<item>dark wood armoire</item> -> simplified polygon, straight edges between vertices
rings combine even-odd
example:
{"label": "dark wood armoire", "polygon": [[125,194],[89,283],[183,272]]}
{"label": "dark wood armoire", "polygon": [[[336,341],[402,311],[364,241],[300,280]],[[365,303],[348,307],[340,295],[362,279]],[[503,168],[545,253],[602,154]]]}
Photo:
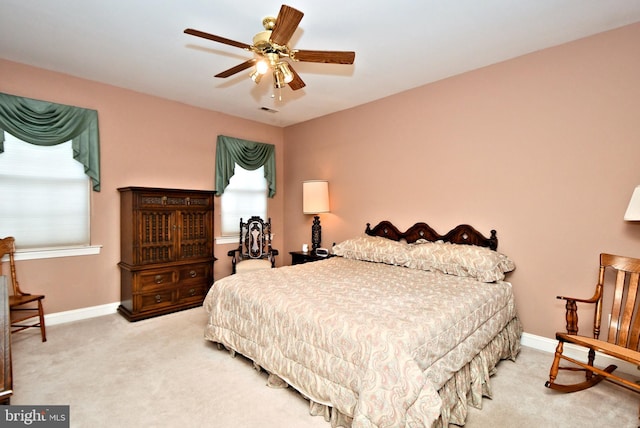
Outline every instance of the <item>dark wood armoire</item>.
{"label": "dark wood armoire", "polygon": [[213,233],[214,191],[169,189],[140,187],[119,188],[121,208],[121,260],[118,265],[121,271],[121,303],[117,310],[129,321],[135,321],[201,305],[205,296],[213,282],[213,264],[215,260],[213,248]]}

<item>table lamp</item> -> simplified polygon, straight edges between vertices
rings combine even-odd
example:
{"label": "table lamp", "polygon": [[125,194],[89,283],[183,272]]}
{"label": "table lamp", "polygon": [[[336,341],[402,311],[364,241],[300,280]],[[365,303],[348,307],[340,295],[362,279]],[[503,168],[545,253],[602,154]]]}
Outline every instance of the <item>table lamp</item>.
{"label": "table lamp", "polygon": [[629,221],[640,221],[640,186],[637,186],[634,190],[632,194],[631,199],[628,206],[624,216],[624,220]]}
{"label": "table lamp", "polygon": [[329,212],[329,204],[328,181],[324,180],[311,180],[303,182],[303,213],[315,215],[312,227],[312,250],[314,253],[316,249],[320,247],[321,239],[321,228],[319,214]]}

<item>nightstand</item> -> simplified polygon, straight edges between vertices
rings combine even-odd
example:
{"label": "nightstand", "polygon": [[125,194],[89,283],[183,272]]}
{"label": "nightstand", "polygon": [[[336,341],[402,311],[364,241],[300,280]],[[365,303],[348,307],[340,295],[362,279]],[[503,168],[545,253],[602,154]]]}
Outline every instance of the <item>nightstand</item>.
{"label": "nightstand", "polygon": [[325,257],[315,255],[312,251],[306,252],[298,251],[290,252],[292,259],[292,265],[300,264],[304,264],[304,263],[327,259],[328,257],[332,257],[331,254]]}

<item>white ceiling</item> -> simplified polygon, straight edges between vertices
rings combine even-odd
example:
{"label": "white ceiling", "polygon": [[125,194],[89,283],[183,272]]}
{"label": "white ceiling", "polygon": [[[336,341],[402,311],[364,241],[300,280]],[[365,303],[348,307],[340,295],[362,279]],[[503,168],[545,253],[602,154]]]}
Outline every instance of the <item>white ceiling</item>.
{"label": "white ceiling", "polygon": [[[303,0],[291,0],[286,3],[305,14],[289,45],[293,49],[326,50],[352,50],[357,53],[354,65],[295,63],[295,69],[308,86],[298,91],[283,88],[279,102],[267,78],[256,86],[248,77],[248,70],[226,79],[214,78],[215,74],[251,58],[251,54],[241,49],[184,34],[183,29],[190,27],[251,45],[253,35],[262,30],[262,17],[278,15],[281,0],[0,0],[0,57],[14,61],[69,74],[277,126],[286,126],[349,108],[454,75],[575,39],[640,21],[640,0]],[[261,107],[276,109],[277,113],[265,112]]]}

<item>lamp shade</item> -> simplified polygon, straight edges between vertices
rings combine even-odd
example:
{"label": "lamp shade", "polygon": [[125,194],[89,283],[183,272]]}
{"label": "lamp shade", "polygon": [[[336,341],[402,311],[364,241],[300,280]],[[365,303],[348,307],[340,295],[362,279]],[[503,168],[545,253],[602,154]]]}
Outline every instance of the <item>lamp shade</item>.
{"label": "lamp shade", "polygon": [[631,199],[628,206],[624,216],[624,220],[631,221],[640,221],[640,186],[637,186],[634,190],[632,194]]}
{"label": "lamp shade", "polygon": [[329,212],[329,204],[328,181],[324,180],[311,180],[303,182],[303,214],[316,214]]}

